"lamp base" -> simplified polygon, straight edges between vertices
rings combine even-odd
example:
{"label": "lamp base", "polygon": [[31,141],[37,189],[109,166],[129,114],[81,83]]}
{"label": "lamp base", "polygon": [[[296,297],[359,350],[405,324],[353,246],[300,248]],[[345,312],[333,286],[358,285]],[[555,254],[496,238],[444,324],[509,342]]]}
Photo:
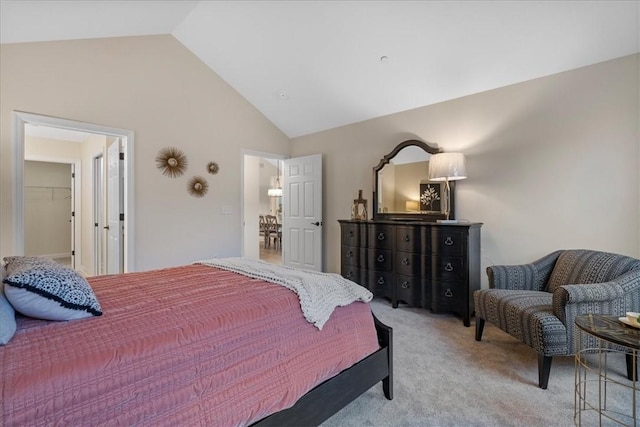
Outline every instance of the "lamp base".
{"label": "lamp base", "polygon": [[453,219],[445,220],[447,219],[442,219],[435,221],[439,224],[455,224],[459,223],[459,220]]}

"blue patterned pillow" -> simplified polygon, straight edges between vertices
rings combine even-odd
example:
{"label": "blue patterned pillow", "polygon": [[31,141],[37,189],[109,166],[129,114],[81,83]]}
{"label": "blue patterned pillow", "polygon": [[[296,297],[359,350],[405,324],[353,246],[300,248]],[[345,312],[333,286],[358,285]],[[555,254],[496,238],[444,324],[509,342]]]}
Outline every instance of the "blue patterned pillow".
{"label": "blue patterned pillow", "polygon": [[73,270],[46,258],[38,257],[5,257],[7,276],[4,280],[4,289],[7,300],[11,303],[15,310],[27,316],[50,320],[69,320],[102,315],[101,308],[90,285],[82,276]]}
{"label": "blue patterned pillow", "polygon": [[[0,283],[0,345],[6,345],[15,334],[17,327],[14,309],[5,297],[2,285]],[[4,274],[3,270],[2,274]]]}

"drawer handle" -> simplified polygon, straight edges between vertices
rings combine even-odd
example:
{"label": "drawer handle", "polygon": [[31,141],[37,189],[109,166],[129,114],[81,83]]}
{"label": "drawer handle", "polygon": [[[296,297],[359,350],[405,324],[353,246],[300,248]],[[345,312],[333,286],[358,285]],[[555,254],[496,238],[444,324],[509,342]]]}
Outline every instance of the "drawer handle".
{"label": "drawer handle", "polygon": [[449,289],[451,288],[447,288],[444,294],[445,297],[449,298],[453,297],[453,292]]}
{"label": "drawer handle", "polygon": [[378,278],[377,283],[380,285],[384,285],[385,283],[384,277],[382,276]]}
{"label": "drawer handle", "polygon": [[347,279],[349,279],[353,278],[354,274],[353,275],[353,271],[349,271],[346,276]]}
{"label": "drawer handle", "polygon": [[348,237],[353,237],[354,235],[354,233],[351,229],[348,233]]}
{"label": "drawer handle", "polygon": [[449,262],[444,266],[444,270],[448,272],[450,272],[454,271],[454,268],[450,262]]}
{"label": "drawer handle", "polygon": [[405,242],[409,242],[410,241],[410,237],[409,235],[405,235],[404,240]]}
{"label": "drawer handle", "polygon": [[409,259],[405,257],[405,258],[402,259],[401,263],[406,266],[409,265]]}
{"label": "drawer handle", "polygon": [[453,239],[449,236],[448,235],[444,242],[445,245],[450,246],[454,244],[454,243]]}
{"label": "drawer handle", "polygon": [[382,232],[378,234],[377,239],[381,241],[384,240],[385,240],[385,234]]}
{"label": "drawer handle", "polygon": [[353,253],[351,250],[347,252],[346,255],[347,258],[353,257]]}
{"label": "drawer handle", "polygon": [[401,287],[404,289],[408,289],[410,287],[409,282],[405,281],[401,284]]}
{"label": "drawer handle", "polygon": [[377,258],[377,261],[381,263],[385,261],[384,255],[380,254]]}

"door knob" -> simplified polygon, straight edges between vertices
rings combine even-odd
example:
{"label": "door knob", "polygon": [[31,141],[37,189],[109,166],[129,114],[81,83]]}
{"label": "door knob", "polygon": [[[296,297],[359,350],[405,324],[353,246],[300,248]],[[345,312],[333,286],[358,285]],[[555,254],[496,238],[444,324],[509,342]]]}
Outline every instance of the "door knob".
{"label": "door knob", "polygon": [[317,222],[312,222],[311,225],[319,226],[322,225],[322,222],[315,221]]}

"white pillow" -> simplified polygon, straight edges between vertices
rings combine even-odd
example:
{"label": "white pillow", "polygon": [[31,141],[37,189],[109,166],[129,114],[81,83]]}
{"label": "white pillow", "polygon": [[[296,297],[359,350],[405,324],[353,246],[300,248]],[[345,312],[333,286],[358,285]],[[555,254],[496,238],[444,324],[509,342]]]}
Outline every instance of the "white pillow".
{"label": "white pillow", "polygon": [[49,320],[69,320],[102,315],[101,308],[90,285],[83,277],[73,270],[46,258],[34,257],[5,257],[7,276],[4,280],[4,291],[7,299],[15,310],[27,316]]}

